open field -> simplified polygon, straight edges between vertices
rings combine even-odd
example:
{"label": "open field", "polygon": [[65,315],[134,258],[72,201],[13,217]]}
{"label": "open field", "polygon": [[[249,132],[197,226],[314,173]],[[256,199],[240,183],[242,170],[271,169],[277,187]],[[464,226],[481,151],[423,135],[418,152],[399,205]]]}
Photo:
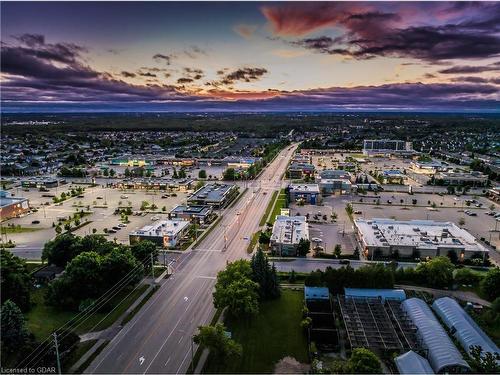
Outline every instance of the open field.
{"label": "open field", "polygon": [[216,363],[213,358],[209,356],[205,368],[205,373],[272,373],[275,365],[279,360],[287,356],[293,357],[303,364],[308,361],[306,336],[300,326],[302,318],[303,293],[289,290],[283,290],[280,299],[262,302],[260,306],[260,311],[258,315],[249,320],[245,319],[228,317],[225,323],[226,327],[232,334],[232,338],[243,346],[243,354],[241,358],[230,362],[222,363]]}

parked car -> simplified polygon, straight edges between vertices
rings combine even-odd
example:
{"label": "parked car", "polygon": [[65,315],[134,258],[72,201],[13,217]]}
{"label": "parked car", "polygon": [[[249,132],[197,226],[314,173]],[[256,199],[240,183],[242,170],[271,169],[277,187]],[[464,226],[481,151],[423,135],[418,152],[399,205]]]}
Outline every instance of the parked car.
{"label": "parked car", "polygon": [[128,199],[128,196],[126,195],[121,195],[120,198],[123,199]]}
{"label": "parked car", "polygon": [[118,227],[124,228],[128,226],[127,225],[123,223],[119,223],[121,224],[118,224]]}
{"label": "parked car", "polygon": [[151,219],[152,221],[156,221],[160,219],[159,218],[158,216],[152,216]]}
{"label": "parked car", "polygon": [[34,220],[33,219],[32,224],[40,224],[40,221],[38,220]]}
{"label": "parked car", "polygon": [[118,226],[114,226],[112,229],[117,230],[115,231],[120,230],[122,229]]}
{"label": "parked car", "polygon": [[98,196],[97,195],[96,199],[102,200],[103,198],[104,197]]}
{"label": "parked car", "polygon": [[113,229],[109,229],[108,232],[109,233],[117,233],[117,231]]}
{"label": "parked car", "polygon": [[354,211],[354,214],[361,215],[362,213],[362,211],[356,210],[358,211]]}

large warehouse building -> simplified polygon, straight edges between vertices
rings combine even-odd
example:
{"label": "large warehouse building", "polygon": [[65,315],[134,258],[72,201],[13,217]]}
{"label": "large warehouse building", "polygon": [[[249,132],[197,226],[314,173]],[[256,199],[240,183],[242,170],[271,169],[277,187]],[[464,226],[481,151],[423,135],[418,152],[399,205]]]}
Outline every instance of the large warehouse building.
{"label": "large warehouse building", "polygon": [[363,147],[363,154],[368,155],[377,155],[400,154],[414,154],[412,142],[408,142],[401,140],[397,140],[381,139],[379,140],[364,140]]}
{"label": "large warehouse building", "polygon": [[429,220],[398,221],[391,219],[359,219],[355,220],[357,235],[367,258],[373,258],[379,256],[390,256],[397,252],[400,257],[416,257],[417,252],[419,257],[425,257],[446,256],[451,251],[455,253],[459,259],[467,259],[473,256],[485,257],[489,250],[483,246],[467,231],[450,222],[440,222]]}
{"label": "large warehouse building", "polygon": [[10,218],[17,217],[29,211],[29,202],[27,198],[18,197],[14,197],[5,191],[1,190],[0,193],[0,221],[6,220]]}

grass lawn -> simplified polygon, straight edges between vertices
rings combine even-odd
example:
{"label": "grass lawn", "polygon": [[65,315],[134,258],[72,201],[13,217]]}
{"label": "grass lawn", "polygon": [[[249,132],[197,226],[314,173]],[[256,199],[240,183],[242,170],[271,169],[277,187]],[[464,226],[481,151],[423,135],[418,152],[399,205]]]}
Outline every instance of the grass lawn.
{"label": "grass lawn", "polygon": [[267,207],[266,208],[265,212],[260,221],[259,226],[262,226],[266,224],[266,221],[275,203],[276,197],[278,195],[278,191],[274,191],[272,194],[271,199]]}
{"label": "grass lawn", "polygon": [[241,358],[227,363],[216,362],[210,355],[205,366],[205,373],[272,373],[277,362],[284,357],[289,356],[296,358],[300,362],[304,363],[308,362],[307,339],[300,325],[302,318],[303,293],[289,290],[282,290],[282,295],[278,300],[261,302],[259,314],[251,319],[227,318],[225,324],[235,340],[243,346],[243,353]]}
{"label": "grass lawn", "polygon": [[62,369],[64,373],[68,373],[71,367],[97,342],[97,340],[90,340],[83,342],[79,343],[74,350],[70,352],[68,356],[66,356],[62,362]]}
{"label": "grass lawn", "polygon": [[20,227],[22,226],[2,226],[1,229],[1,234],[5,234],[24,233],[37,231],[44,228]]}
{"label": "grass lawn", "polygon": [[[38,289],[34,289],[31,294],[34,305],[29,312],[25,314],[29,330],[34,334],[37,340],[43,340],[49,336],[52,332],[62,326],[68,321],[78,314],[78,312],[72,311],[65,311],[59,310],[51,306],[46,305],[44,301],[44,295],[47,287],[43,287]],[[142,285],[131,293],[131,290],[123,290],[110,301],[108,308],[102,307],[107,311],[98,312],[91,315],[79,326],[75,328],[76,333],[80,334],[88,332],[95,326],[95,331],[104,329],[108,327],[125,312],[128,307],[150,286]],[[106,316],[115,306],[116,309]]]}
{"label": "grass lawn", "polygon": [[281,211],[281,208],[286,208],[286,194],[284,189],[281,189],[281,190],[276,200],[276,202],[273,208],[269,222],[274,223],[276,216],[280,215]]}

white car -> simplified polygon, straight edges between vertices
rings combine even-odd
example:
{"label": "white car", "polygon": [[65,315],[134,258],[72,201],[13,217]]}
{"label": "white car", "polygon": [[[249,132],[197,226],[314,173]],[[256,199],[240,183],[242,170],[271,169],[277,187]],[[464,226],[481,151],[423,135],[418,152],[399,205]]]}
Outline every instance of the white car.
{"label": "white car", "polygon": [[127,225],[123,223],[120,223],[119,225],[118,223],[118,227],[125,228],[123,227],[127,227]]}

